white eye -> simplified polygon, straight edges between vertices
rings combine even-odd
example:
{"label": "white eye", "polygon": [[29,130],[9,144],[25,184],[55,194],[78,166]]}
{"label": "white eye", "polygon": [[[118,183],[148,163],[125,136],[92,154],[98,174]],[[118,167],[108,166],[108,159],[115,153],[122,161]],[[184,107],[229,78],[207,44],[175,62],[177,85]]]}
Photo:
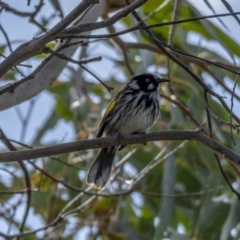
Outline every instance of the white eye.
{"label": "white eye", "polygon": [[148,78],[147,77],[146,82],[149,82],[151,80]]}

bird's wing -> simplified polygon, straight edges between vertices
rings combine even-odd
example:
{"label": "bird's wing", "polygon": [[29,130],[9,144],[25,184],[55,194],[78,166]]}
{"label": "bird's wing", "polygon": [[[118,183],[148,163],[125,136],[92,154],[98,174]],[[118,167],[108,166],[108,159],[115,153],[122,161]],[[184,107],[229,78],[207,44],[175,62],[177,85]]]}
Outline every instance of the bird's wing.
{"label": "bird's wing", "polygon": [[107,108],[101,121],[97,135],[97,138],[102,136],[103,133],[105,129],[107,122],[107,120],[111,117],[112,113],[115,108],[116,102],[114,98],[109,104]]}

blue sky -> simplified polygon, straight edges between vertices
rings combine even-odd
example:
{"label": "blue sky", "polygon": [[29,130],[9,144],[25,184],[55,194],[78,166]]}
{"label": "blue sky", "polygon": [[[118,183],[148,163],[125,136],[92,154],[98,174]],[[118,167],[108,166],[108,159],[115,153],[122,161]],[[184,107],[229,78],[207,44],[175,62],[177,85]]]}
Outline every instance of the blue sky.
{"label": "blue sky", "polygon": [[[24,141],[27,143],[31,142],[36,133],[45,121],[51,112],[55,104],[55,102],[51,95],[46,91],[44,91],[35,97],[35,105],[34,110],[31,116]],[[31,39],[37,32],[37,28],[28,22],[27,18],[19,18],[10,13],[2,12],[0,18],[1,23],[6,29],[11,40],[19,41],[26,41]],[[15,107],[0,112],[0,125],[9,138],[19,140],[22,126]],[[55,128],[47,132],[43,139],[43,143],[48,144],[48,143],[61,141],[66,142],[74,139],[75,133],[71,123],[61,120],[60,120]],[[99,76],[103,79],[105,78],[110,74],[115,74],[113,66],[111,62],[105,59],[101,62],[93,63],[88,66]],[[240,31],[233,31],[239,27],[237,23],[232,17],[225,17],[224,21],[230,30],[230,34],[236,41],[240,41]],[[39,1],[33,0],[31,2],[31,6],[27,7],[24,1],[8,0],[7,3],[22,11],[29,11]],[[103,44],[96,44],[92,47],[91,54],[95,56],[110,54],[110,57],[113,53]],[[70,1],[60,1],[65,15],[75,7],[78,4],[78,0],[72,0]],[[207,42],[202,39],[201,44],[209,48],[214,49],[225,56],[228,55],[219,45],[214,42]],[[201,12],[205,14],[212,14],[206,6],[203,1],[190,0],[199,10]],[[226,13],[227,11],[221,2],[222,1],[210,0],[210,2],[218,14],[219,13]],[[46,1],[43,12],[44,16],[49,16],[53,10],[52,5],[47,1]],[[21,104],[17,107],[25,116],[30,102],[28,101]],[[200,37],[192,34],[189,34],[189,42],[198,43]],[[240,5],[235,0],[230,0],[229,3],[233,6],[235,11],[240,11]],[[66,80],[67,74],[63,72],[58,79]],[[4,39],[2,35],[0,35],[0,45],[4,44]],[[39,63],[29,60],[29,64],[35,66]],[[24,69],[25,73],[29,73],[31,69]],[[217,20],[213,20],[213,22],[219,25],[220,24]],[[0,81],[0,85],[5,84],[6,83]],[[12,46],[17,47],[18,43]],[[104,30],[97,31],[103,33]],[[0,148],[2,148],[1,142],[0,144]],[[37,17],[42,17],[42,14]],[[57,22],[50,24],[53,25]]]}
{"label": "blue sky", "polygon": [[[35,104],[33,112],[31,116],[24,141],[26,143],[30,143],[39,128],[40,128],[54,108],[55,102],[54,97],[46,91],[44,91],[35,97]],[[24,19],[16,17],[10,13],[2,12],[0,15],[0,21],[2,25],[8,33],[11,40],[17,41],[17,44],[12,46],[16,48],[19,42],[30,40],[36,34],[37,30],[32,24],[29,24],[27,18]],[[18,110],[14,107],[0,112],[0,126],[4,131],[8,137],[16,140],[20,140],[22,125],[17,113],[20,109],[23,115],[26,115],[30,102],[31,101],[27,101],[17,106]],[[73,141],[75,138],[75,132],[72,124],[63,120],[59,120],[58,124],[51,130],[47,132],[43,139],[43,143],[48,144],[52,142],[64,142]],[[116,74],[117,70],[113,68],[113,64],[109,60],[105,59],[101,62],[93,63],[88,67],[95,70],[93,71],[103,79],[107,78],[108,74]],[[240,37],[239,24],[231,17],[224,18],[224,19],[225,24],[229,27],[230,31],[229,35],[234,39],[240,43]],[[97,43],[93,46],[91,52],[92,56],[107,55],[111,56],[112,54],[117,55],[105,46],[107,45]],[[8,4],[14,6],[17,10],[27,11],[39,1],[33,0],[31,2],[31,6],[27,7],[26,2],[28,1],[5,0]],[[77,0],[66,1],[62,0],[61,3],[65,15],[77,5],[79,1]],[[209,42],[202,40],[201,43],[205,46],[215,50],[226,56],[226,52],[219,45],[214,42]],[[211,0],[210,2],[218,14],[228,12],[222,4],[220,0]],[[203,1],[190,0],[199,10],[201,12],[205,14],[212,14],[205,5]],[[47,0],[43,12],[46,17],[54,10]],[[240,11],[240,5],[238,1],[234,0],[227,0],[234,7],[234,11]],[[192,34],[189,35],[189,42],[198,43],[200,37]],[[67,72],[63,72],[58,79],[67,80]],[[0,32],[0,45],[4,44],[5,40]],[[27,224],[31,224],[31,220],[34,218],[32,213]],[[31,60],[29,63],[35,66],[37,63]],[[213,20],[213,22],[219,25],[218,20]],[[25,73],[29,73],[30,69],[25,69]],[[98,33],[103,33],[105,30],[99,30]],[[239,108],[239,104],[235,105],[235,109]],[[7,83],[0,81],[0,85]],[[39,218],[35,219],[41,224]],[[3,146],[0,142],[0,150]],[[209,78],[209,84],[211,84],[211,80]],[[223,91],[219,87],[219,92]],[[238,32],[234,30],[238,28]],[[20,212],[17,216],[21,216]]]}

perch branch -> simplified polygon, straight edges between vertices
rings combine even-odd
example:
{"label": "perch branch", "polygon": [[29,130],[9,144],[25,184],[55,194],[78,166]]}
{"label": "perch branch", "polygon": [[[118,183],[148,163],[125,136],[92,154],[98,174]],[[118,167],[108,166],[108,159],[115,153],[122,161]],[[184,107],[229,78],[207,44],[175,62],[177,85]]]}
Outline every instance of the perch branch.
{"label": "perch branch", "polygon": [[194,131],[183,130],[173,131],[164,131],[156,132],[145,134],[139,134],[129,135],[123,136],[123,138],[119,140],[116,136],[106,137],[94,139],[87,140],[83,140],[75,142],[64,143],[51,146],[28,150],[19,151],[7,152],[0,153],[0,162],[11,162],[20,161],[55,155],[77,151],[83,150],[92,149],[102,148],[110,146],[125,145],[131,144],[144,143],[153,141],[168,140],[194,140],[205,146],[218,155],[225,158],[238,165],[240,164],[240,155],[239,155],[228,148],[219,143],[215,140],[210,138],[202,132],[202,129]]}

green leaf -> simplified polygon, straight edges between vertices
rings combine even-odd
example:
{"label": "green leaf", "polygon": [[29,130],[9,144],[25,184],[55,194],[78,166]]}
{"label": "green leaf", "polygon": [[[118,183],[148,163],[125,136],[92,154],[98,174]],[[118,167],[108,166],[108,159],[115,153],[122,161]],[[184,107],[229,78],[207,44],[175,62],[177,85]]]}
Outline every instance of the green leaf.
{"label": "green leaf", "polygon": [[4,53],[6,46],[7,45],[0,45],[0,54],[4,54]]}
{"label": "green leaf", "polygon": [[66,120],[70,120],[69,121],[73,119],[73,113],[70,109],[69,103],[64,101],[64,99],[58,96],[59,97],[56,97],[57,102],[56,103],[55,110],[58,115],[62,118]]}

